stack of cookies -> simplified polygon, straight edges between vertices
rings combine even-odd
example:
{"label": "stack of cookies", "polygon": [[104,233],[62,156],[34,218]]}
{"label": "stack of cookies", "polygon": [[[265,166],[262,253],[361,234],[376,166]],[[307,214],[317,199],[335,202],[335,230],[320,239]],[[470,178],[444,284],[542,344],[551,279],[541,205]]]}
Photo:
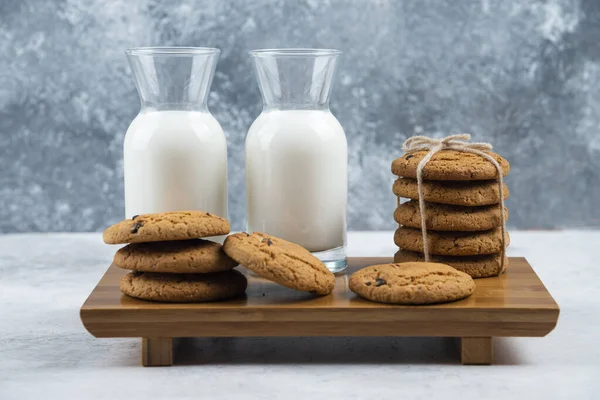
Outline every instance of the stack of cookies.
{"label": "stack of cookies", "polygon": [[[479,155],[451,150],[442,150],[435,154],[425,165],[422,172],[423,180],[422,192],[426,206],[426,225],[431,261],[447,264],[476,278],[495,276],[502,272],[502,245],[500,195],[497,170],[493,164]],[[417,166],[428,151],[417,151],[405,155],[393,161],[392,172],[399,177],[393,184],[393,191],[396,196],[411,199],[399,205],[394,214],[394,219],[399,225],[394,236],[395,244],[401,248],[395,255],[395,262],[424,261],[424,247],[421,229],[421,218],[419,206],[418,184],[416,178]],[[499,155],[489,152],[500,165],[504,176],[509,172],[509,163]],[[508,188],[504,186],[504,197],[508,197]],[[510,240],[507,234],[506,246]]]}
{"label": "stack of cookies", "polygon": [[223,218],[200,211],[183,211],[141,215],[120,222],[105,230],[103,237],[106,244],[128,244],[116,252],[113,263],[117,266],[132,271],[124,276],[120,283],[120,289],[125,294],[139,299],[164,302],[200,302],[224,300],[243,294],[246,290],[247,282],[244,275],[233,269],[238,264],[224,253],[222,245],[202,238],[228,234],[230,230],[229,222]]}

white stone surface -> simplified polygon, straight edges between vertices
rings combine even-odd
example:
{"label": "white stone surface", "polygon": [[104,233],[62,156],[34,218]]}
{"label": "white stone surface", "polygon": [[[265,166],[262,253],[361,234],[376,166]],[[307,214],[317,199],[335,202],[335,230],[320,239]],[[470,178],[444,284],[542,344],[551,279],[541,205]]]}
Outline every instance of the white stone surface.
{"label": "white stone surface", "polygon": [[[166,368],[144,368],[140,366],[140,342],[134,339],[96,339],[86,332],[79,319],[79,308],[107,267],[115,248],[103,244],[99,234],[37,234],[0,236],[0,399],[155,399],[164,398],[249,399],[354,399],[377,398],[428,399],[591,399],[600,397],[600,319],[598,249],[600,245],[600,231],[569,231],[565,232],[513,232],[510,255],[526,256],[562,308],[557,328],[546,338],[504,338],[495,340],[496,366],[460,366],[458,354],[447,338],[297,338],[197,339],[182,357],[185,364]],[[395,251],[390,232],[354,232],[349,235],[350,256],[389,256]]]}

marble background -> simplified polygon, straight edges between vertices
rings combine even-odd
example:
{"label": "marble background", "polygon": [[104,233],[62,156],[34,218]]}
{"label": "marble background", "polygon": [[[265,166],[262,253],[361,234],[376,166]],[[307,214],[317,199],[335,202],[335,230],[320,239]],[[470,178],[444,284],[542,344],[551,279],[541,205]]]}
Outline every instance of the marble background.
{"label": "marble background", "polygon": [[230,208],[234,229],[243,228],[244,204],[243,144],[246,130],[260,111],[260,96],[247,56],[247,49],[270,47],[334,47],[344,51],[332,98],[332,109],[347,131],[350,153],[349,229],[393,229],[390,163],[399,154],[402,140],[415,133],[439,135],[457,131],[472,132],[477,140],[488,141],[513,164],[508,180],[512,196],[508,203],[512,228],[600,227],[600,135],[596,129],[600,124],[600,2],[593,0],[428,1],[356,0],[247,1],[69,0],[1,0],[0,9],[0,232],[49,231],[95,231],[123,216],[122,147],[124,131],[139,109],[138,97],[123,52],[126,47],[160,45],[215,46],[223,49],[208,104],[225,129],[229,145]]}

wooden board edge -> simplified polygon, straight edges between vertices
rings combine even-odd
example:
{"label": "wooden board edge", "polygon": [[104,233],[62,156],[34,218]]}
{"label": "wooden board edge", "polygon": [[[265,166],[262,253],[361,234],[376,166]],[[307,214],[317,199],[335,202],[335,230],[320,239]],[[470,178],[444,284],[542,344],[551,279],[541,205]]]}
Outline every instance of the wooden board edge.
{"label": "wooden board edge", "polygon": [[[560,309],[557,304],[557,306],[555,310],[554,308],[552,311],[553,316],[552,321],[553,323],[551,327],[543,336],[546,336],[551,333],[555,329],[558,324],[558,322],[560,314]],[[549,294],[551,293],[549,292],[548,292]]]}
{"label": "wooden board edge", "polygon": [[553,322],[537,323],[515,323],[509,324],[487,323],[472,324],[466,327],[461,323],[448,324],[440,323],[423,324],[418,322],[412,323],[392,323],[378,324],[375,328],[372,323],[342,323],[338,322],[317,324],[256,322],[248,323],[204,323],[200,322],[183,324],[149,321],[145,323],[131,323],[99,321],[86,324],[86,328],[97,338],[122,337],[358,337],[379,336],[404,337],[544,337],[556,326]]}
{"label": "wooden board edge", "polygon": [[[93,336],[97,338],[104,338],[109,336],[98,335],[95,332],[93,328],[94,321],[89,321],[94,318],[93,311],[85,309],[82,306],[79,313],[82,324],[85,329]],[[121,336],[111,336],[109,337],[123,337]],[[140,335],[135,337],[141,337]]]}
{"label": "wooden board edge", "polygon": [[112,262],[103,274],[86,299],[80,308],[79,313],[80,319],[85,329],[91,334],[95,337],[102,337],[100,336],[96,336],[93,331],[89,329],[88,323],[90,318],[93,318],[93,314],[97,307],[91,307],[89,304],[91,299],[95,294],[99,287],[106,278],[113,265]]}

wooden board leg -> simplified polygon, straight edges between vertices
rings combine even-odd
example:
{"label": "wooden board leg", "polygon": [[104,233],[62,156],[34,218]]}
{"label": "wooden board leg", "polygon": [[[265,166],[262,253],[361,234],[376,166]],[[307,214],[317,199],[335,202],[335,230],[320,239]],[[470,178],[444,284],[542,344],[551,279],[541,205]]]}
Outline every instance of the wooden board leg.
{"label": "wooden board leg", "polygon": [[463,337],[461,340],[461,362],[465,365],[488,365],[492,364],[493,358],[492,337]]}
{"label": "wooden board leg", "polygon": [[173,363],[173,338],[142,338],[142,366],[171,366]]}

